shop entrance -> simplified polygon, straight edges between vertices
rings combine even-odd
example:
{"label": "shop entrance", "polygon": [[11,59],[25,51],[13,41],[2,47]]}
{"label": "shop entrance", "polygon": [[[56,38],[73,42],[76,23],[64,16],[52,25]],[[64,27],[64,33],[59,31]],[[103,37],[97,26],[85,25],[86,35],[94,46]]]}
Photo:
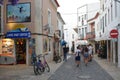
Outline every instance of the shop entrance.
{"label": "shop entrance", "polygon": [[15,46],[16,52],[16,58],[17,64],[26,64],[26,39],[15,39],[15,43],[16,47]]}

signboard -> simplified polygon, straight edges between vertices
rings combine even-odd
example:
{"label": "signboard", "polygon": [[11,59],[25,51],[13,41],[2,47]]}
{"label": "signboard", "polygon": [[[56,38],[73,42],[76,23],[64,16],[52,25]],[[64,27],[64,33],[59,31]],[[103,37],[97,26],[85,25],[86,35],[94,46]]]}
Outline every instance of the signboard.
{"label": "signboard", "polygon": [[118,34],[118,30],[114,29],[113,28],[110,32],[110,37],[113,38],[118,38],[119,32]]}
{"label": "signboard", "polygon": [[30,38],[31,36],[31,35],[30,31],[26,31],[28,32],[7,32],[6,36],[4,37],[9,38]]}

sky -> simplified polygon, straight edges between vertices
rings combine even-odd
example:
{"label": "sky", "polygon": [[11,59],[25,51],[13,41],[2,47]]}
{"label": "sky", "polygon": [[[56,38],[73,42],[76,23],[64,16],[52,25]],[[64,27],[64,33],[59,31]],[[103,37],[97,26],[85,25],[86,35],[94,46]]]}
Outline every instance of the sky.
{"label": "sky", "polygon": [[91,3],[99,2],[99,0],[57,0],[60,6],[58,9],[58,12],[60,12],[62,17],[66,24],[65,27],[70,28],[77,26],[77,8],[83,5]]}

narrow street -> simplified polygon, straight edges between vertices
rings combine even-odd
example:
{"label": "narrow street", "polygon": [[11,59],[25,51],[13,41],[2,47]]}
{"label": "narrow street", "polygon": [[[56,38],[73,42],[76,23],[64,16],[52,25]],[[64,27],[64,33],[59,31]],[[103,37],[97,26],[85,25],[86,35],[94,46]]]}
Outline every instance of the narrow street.
{"label": "narrow street", "polygon": [[83,60],[80,67],[76,67],[74,61],[74,57],[71,57],[67,62],[63,63],[63,65],[54,73],[55,74],[51,76],[48,80],[113,80],[113,79],[104,69],[100,67],[101,66],[97,64],[99,63],[95,63],[97,62],[93,60],[92,62],[89,62],[88,66],[85,66],[85,63],[84,65]]}
{"label": "narrow street", "polygon": [[83,64],[83,60],[80,67],[76,67],[75,63],[74,62],[74,56],[70,55],[72,56],[66,61],[68,62],[64,62],[56,64],[55,62],[49,63],[49,65],[51,69],[52,70],[48,73],[49,72],[45,72],[41,75],[34,75],[33,71],[33,67],[32,66],[20,65],[16,65],[12,66],[14,65],[9,66],[1,65],[0,68],[0,80],[113,80],[113,78],[102,68],[101,67],[97,62],[93,60],[92,62],[89,62],[88,66],[85,66],[84,62]]}
{"label": "narrow street", "polygon": [[[120,0],[0,0],[0,80],[120,80]],[[80,55],[78,53],[83,53],[87,57],[91,57],[91,53],[94,57],[93,60],[86,66],[84,62],[83,57],[81,58],[81,62],[79,67],[76,66],[75,61],[75,57],[73,54]],[[46,61],[48,66],[48,73],[46,70]],[[68,54],[67,60],[66,59],[66,54]],[[79,60],[79,55],[78,57]],[[77,61],[77,56],[76,59]],[[62,58],[62,63],[61,61]],[[59,62],[61,63],[56,63]],[[37,64],[37,69],[36,67]]]}

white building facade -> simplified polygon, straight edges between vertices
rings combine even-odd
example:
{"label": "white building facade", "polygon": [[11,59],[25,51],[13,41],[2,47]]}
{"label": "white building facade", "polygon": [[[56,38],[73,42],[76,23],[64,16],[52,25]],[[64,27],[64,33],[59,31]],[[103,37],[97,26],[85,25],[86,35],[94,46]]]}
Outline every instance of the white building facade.
{"label": "white building facade", "polygon": [[[58,28],[57,32],[59,36],[59,40],[62,40],[64,38],[64,34],[63,36],[64,32],[64,28],[63,30],[64,27],[62,27],[66,24],[65,23],[60,13],[58,11],[57,14],[57,18],[58,16],[57,20]],[[62,53],[62,47],[59,42],[59,55],[62,55],[63,51]]]}
{"label": "white building facade", "polygon": [[87,4],[82,6],[78,8],[77,9],[77,20],[78,34],[78,38],[81,40],[86,40],[86,33],[89,32],[90,32],[90,28],[87,26],[89,26],[87,21],[95,16],[95,15],[99,10],[99,3],[93,3],[91,4]]}
{"label": "white building facade", "polygon": [[120,49],[119,51],[120,45],[120,38],[119,34],[117,39],[116,37],[116,41],[114,37],[114,39],[110,36],[110,32],[113,28],[114,29],[118,30],[119,33],[120,30],[119,29],[120,25],[119,27],[120,19],[120,14],[119,16],[120,12],[120,9],[119,11],[120,7],[120,4],[118,0],[100,0],[100,15],[97,22],[97,26],[95,30],[96,30],[96,41],[100,41],[101,43],[105,43],[107,46],[107,60],[114,63],[118,65],[119,68],[120,66]]}
{"label": "white building facade", "polygon": [[[77,36],[78,33],[75,32],[74,29],[67,26],[64,26],[64,40],[68,43],[69,47],[69,51],[71,52],[72,44],[73,41],[75,43],[78,38],[78,34]],[[75,46],[74,47],[75,49]]]}

